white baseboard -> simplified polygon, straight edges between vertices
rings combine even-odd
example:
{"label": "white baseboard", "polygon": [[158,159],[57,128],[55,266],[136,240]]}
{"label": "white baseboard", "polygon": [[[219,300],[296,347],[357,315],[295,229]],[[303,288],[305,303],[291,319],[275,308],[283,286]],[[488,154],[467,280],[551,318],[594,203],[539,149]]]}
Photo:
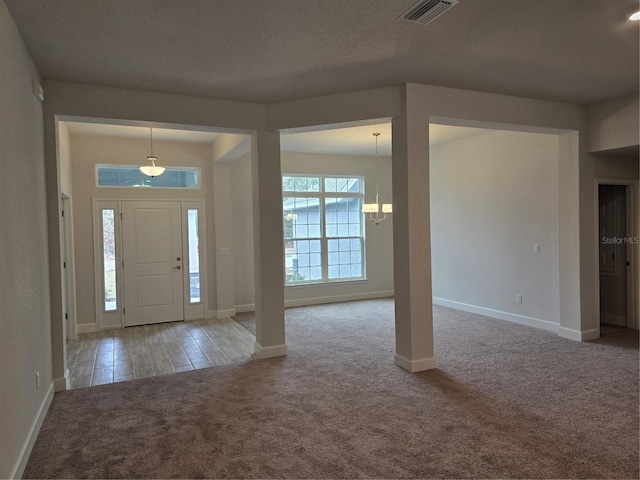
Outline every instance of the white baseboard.
{"label": "white baseboard", "polygon": [[98,331],[97,324],[95,323],[91,323],[87,324],[79,324],[76,326],[76,330],[77,334],[89,333],[96,332]]}
{"label": "white baseboard", "polygon": [[23,474],[34,444],[54,396],[54,381],[50,385],[45,397],[42,402],[26,439],[21,449],[18,457],[9,477],[13,479],[22,478]]}
{"label": "white baseboard", "polygon": [[410,360],[395,353],[394,358],[394,364],[412,373],[437,368],[435,358],[431,357],[417,360]]}
{"label": "white baseboard", "polygon": [[234,316],[237,310],[235,309],[226,309],[224,310],[210,310],[207,312],[206,319],[216,319],[229,318]]}
{"label": "white baseboard", "polygon": [[478,314],[511,322],[534,327],[554,332],[558,332],[558,324],[549,321],[521,315],[511,313],[492,309],[463,303],[435,297],[433,297],[433,304]]}
{"label": "white baseboard", "polygon": [[393,289],[388,291],[384,291],[350,294],[326,296],[297,299],[285,300],[285,307],[291,307],[308,306],[332,303],[336,303],[352,301],[373,299],[382,298],[393,297],[394,293]]}
{"label": "white baseboard", "polygon": [[233,309],[217,310],[217,318],[219,319],[226,318],[230,318],[236,315],[236,308],[231,308]]}
{"label": "white baseboard", "polygon": [[[393,289],[388,291],[383,291],[351,294],[327,296],[285,300],[285,307],[292,307],[309,306],[332,303],[336,303],[352,301],[392,297],[395,295]],[[255,304],[235,305],[235,312],[238,313],[255,312]]]}
{"label": "white baseboard", "polygon": [[254,312],[255,310],[255,305],[253,302],[252,304],[236,305],[235,308],[236,313],[241,313]]}
{"label": "white baseboard", "polygon": [[256,342],[255,347],[254,354],[256,358],[263,359],[277,357],[287,355],[287,345],[282,345],[266,347],[263,347]]}
{"label": "white baseboard", "polygon": [[627,316],[617,315],[605,313],[600,313],[600,322],[625,327],[627,327]]}
{"label": "white baseboard", "polygon": [[69,369],[66,369],[65,373],[63,377],[55,378],[54,381],[54,391],[56,392],[65,391],[70,389],[70,376]]}
{"label": "white baseboard", "polygon": [[558,327],[558,336],[572,340],[577,341],[589,341],[594,340],[600,337],[600,329],[594,329],[582,331],[570,329],[565,327]]}

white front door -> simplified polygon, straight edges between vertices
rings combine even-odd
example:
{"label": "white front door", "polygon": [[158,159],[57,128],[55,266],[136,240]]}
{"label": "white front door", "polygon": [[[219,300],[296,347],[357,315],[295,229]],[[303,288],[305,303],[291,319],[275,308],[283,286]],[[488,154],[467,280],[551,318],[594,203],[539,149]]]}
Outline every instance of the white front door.
{"label": "white front door", "polygon": [[124,325],[129,326],[184,320],[183,302],[182,237],[181,204],[176,201],[122,201],[124,280],[125,306]]}

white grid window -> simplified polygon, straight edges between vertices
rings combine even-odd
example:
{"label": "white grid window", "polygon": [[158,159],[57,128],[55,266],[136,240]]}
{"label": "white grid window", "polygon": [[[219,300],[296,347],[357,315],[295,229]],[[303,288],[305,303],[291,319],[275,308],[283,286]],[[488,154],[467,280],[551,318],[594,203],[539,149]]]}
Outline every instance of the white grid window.
{"label": "white grid window", "polygon": [[364,200],[364,178],[356,176],[315,175],[297,175],[285,174],[283,178],[283,209],[285,268],[285,284],[289,285],[358,280],[365,278],[364,257],[364,239],[363,218],[361,207]]}

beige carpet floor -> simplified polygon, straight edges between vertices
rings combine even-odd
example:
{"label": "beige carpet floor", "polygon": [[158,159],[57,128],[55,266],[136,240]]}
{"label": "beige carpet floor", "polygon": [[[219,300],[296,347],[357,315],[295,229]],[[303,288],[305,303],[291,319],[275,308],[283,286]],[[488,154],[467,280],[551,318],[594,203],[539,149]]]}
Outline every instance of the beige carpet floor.
{"label": "beige carpet floor", "polygon": [[581,343],[563,339],[552,333],[440,307],[435,307],[435,338],[438,369],[412,375],[393,365],[394,341],[393,301],[377,300],[287,310],[288,356],[57,393],[25,469],[26,478],[638,478],[638,379],[638,332],[628,331],[623,341]]}

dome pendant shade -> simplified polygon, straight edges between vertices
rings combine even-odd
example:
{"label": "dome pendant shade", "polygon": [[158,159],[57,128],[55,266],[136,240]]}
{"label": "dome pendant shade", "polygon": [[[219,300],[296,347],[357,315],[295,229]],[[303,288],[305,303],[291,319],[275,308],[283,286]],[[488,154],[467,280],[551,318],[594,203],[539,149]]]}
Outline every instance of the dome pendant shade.
{"label": "dome pendant shade", "polygon": [[142,173],[150,177],[154,177],[162,175],[165,171],[165,167],[156,166],[155,162],[158,158],[151,156],[147,156],[148,164],[144,166],[140,166],[139,169]]}

